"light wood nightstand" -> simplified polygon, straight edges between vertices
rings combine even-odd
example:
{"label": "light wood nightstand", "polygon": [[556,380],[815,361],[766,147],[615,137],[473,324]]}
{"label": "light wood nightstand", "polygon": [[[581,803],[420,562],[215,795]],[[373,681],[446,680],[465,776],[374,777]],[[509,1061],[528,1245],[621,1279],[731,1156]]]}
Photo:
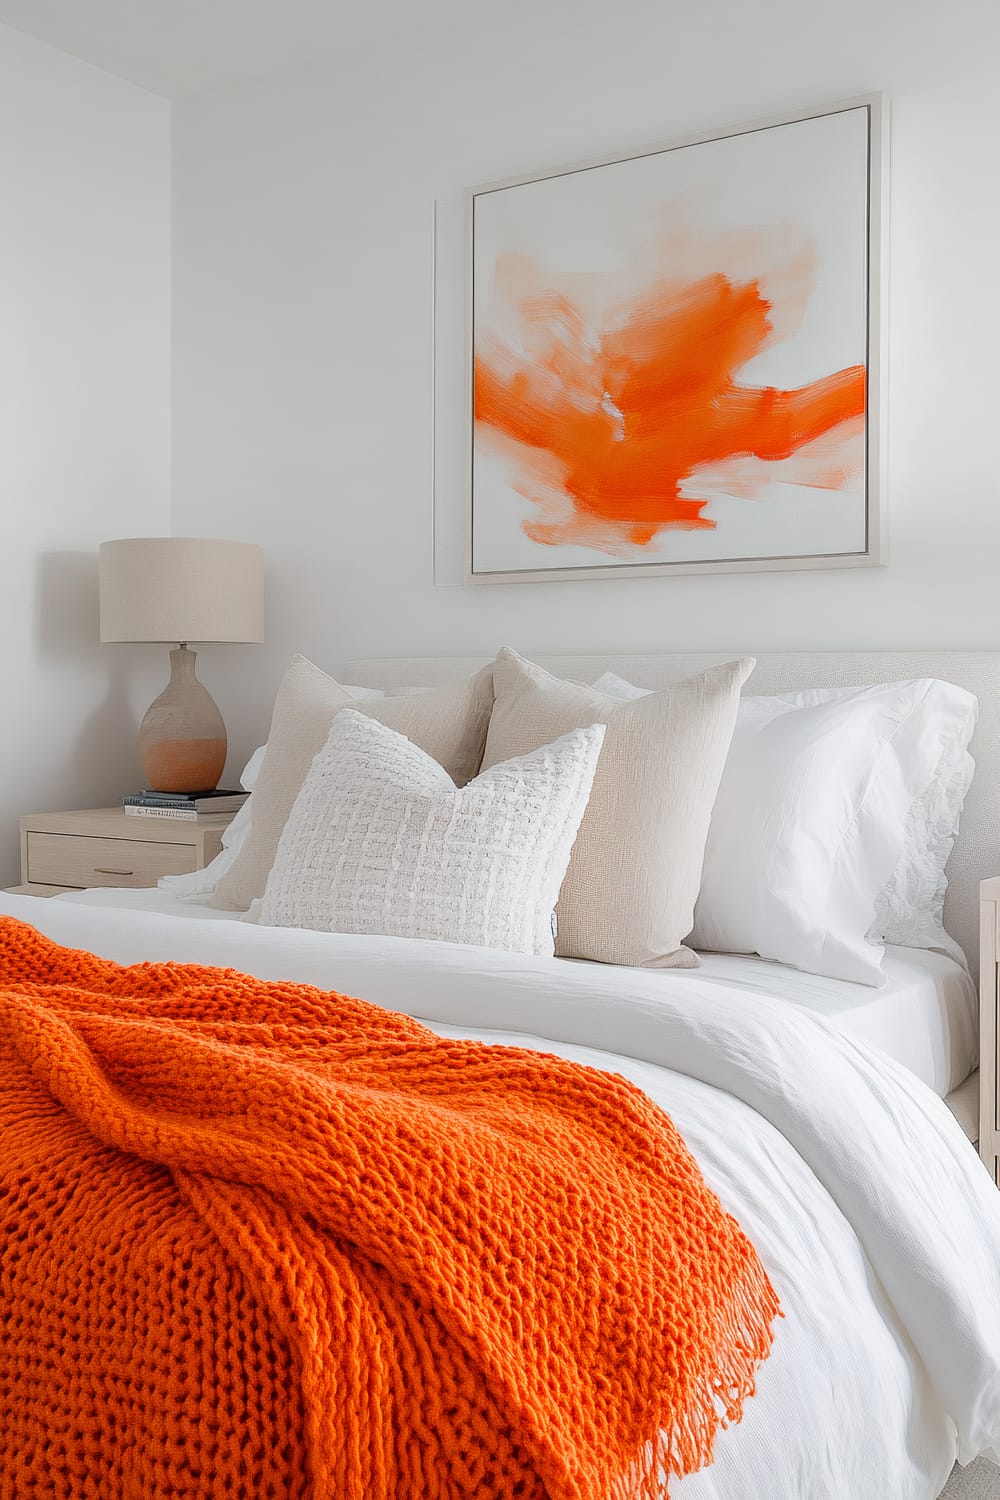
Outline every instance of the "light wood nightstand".
{"label": "light wood nightstand", "polygon": [[127,816],[120,807],[61,813],[28,815],[21,818],[21,886],[14,889],[20,894],[53,895],[65,890],[92,887],[152,887],[162,875],[189,873],[210,863],[221,850],[221,836],[234,814],[206,815],[195,821]]}
{"label": "light wood nightstand", "polygon": [[1000,1186],[1000,1100],[998,1096],[998,1039],[1000,1035],[1000,929],[1000,876],[989,878],[981,883],[980,925],[980,1131],[979,1148],[981,1156],[995,1180]]}

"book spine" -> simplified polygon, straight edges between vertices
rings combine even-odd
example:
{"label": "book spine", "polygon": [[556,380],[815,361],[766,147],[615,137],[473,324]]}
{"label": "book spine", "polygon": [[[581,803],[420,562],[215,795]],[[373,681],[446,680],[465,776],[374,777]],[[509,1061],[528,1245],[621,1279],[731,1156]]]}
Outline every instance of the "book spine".
{"label": "book spine", "polygon": [[145,804],[158,805],[183,805],[192,806],[197,799],[182,793],[162,793],[142,791],[132,794],[125,800],[134,800]]}
{"label": "book spine", "polygon": [[208,812],[215,810],[220,812],[238,810],[249,797],[249,793],[226,793],[216,797],[188,797],[181,794],[174,795],[139,792],[122,797],[122,806],[165,807]]}
{"label": "book spine", "polygon": [[122,800],[123,807],[137,807],[155,809],[172,809],[187,811],[196,810],[196,803],[190,800],[179,798],[168,799],[150,798],[143,793],[126,795]]}
{"label": "book spine", "polygon": [[141,817],[164,818],[182,821],[197,821],[199,816],[196,810],[185,808],[157,807],[129,804],[125,804],[124,809],[125,814],[129,816]]}

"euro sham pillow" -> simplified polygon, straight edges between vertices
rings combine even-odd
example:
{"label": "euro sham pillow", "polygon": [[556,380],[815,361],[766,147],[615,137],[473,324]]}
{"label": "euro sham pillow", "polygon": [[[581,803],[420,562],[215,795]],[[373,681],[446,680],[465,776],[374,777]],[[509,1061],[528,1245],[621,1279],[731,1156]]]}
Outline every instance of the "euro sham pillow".
{"label": "euro sham pillow", "polygon": [[313,761],[284,828],[262,900],[251,909],[251,918],[266,925],[444,941],[529,954],[553,953],[552,913],[587,802],[605,731],[599,724],[578,729],[529,754],[501,762],[459,788],[438,762],[401,734],[355,710],[336,713],[323,748]]}
{"label": "euro sham pillow", "polygon": [[[964,964],[964,954],[944,928],[945,870],[975,767],[968,749],[979,709],[975,696],[951,682],[918,679],[855,689],[808,689],[772,697],[744,697],[709,837],[694,942],[707,948],[742,937],[743,949],[836,977],[881,983],[882,943],[939,949]],[[647,691],[607,673],[594,686],[630,702]],[[781,870],[786,895],[767,900],[759,887]],[[837,818],[829,815],[836,796],[849,799]],[[846,899],[846,884],[852,883],[856,906]],[[751,900],[758,904],[756,918],[747,911]],[[890,849],[898,851],[885,876]]]}
{"label": "euro sham pillow", "polygon": [[250,831],[235,863],[220,881],[212,897],[213,906],[243,912],[263,893],[285,823],[315,755],[324,746],[334,715],[350,705],[405,735],[437,761],[458,785],[463,785],[479,771],[493,699],[492,670],[489,666],[465,681],[414,696],[377,698],[358,702],[350,691],[305,658],[296,655],[287,669],[276,696],[265,756],[254,795]]}
{"label": "euro sham pillow", "polygon": [[595,722],[606,724],[607,731],[591,794],[558,901],[556,950],[560,955],[638,967],[695,967],[699,960],[683,943],[692,926],[711,814],[736,720],[741,685],[755,666],[752,658],[729,663],[629,705],[577,683],[561,680],[505,647],[493,665],[495,701],[487,738],[484,769],[528,752],[576,728]]}

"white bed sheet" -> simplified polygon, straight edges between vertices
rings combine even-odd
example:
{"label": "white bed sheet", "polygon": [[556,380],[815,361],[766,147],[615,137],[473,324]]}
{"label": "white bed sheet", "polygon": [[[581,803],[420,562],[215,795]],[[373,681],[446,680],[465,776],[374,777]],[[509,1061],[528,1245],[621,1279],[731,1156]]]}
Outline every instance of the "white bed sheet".
{"label": "white bed sheet", "polygon": [[[977,995],[968,971],[944,953],[888,946],[885,959],[886,985],[878,988],[815,975],[747,955],[702,954],[701,976],[720,980],[732,988],[780,1000],[827,1019],[848,1036],[879,1047],[943,1097],[959,1086],[976,1067],[978,1054]],[[156,889],[97,889],[68,893],[53,899],[80,904],[154,912],[190,919],[233,921],[235,914]],[[627,983],[631,971],[605,967],[610,983]]]}
{"label": "white bed sheet", "polygon": [[827,1019],[845,1035],[878,1047],[911,1071],[942,1098],[960,1085],[978,1065],[978,1001],[976,988],[967,970],[947,954],[929,950],[886,946],[884,964],[886,983],[879,988],[828,978],[748,956],[703,954],[703,972],[733,987],[776,998]]}

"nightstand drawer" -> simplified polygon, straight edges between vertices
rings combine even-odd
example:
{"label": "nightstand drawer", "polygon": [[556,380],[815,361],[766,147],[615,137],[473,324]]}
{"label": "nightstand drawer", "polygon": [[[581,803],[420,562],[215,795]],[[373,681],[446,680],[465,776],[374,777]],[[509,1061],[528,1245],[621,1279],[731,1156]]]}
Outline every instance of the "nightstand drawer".
{"label": "nightstand drawer", "polygon": [[27,854],[27,879],[30,883],[75,887],[152,887],[162,875],[189,873],[197,868],[196,850],[189,844],[71,835],[28,832],[26,836]]}

